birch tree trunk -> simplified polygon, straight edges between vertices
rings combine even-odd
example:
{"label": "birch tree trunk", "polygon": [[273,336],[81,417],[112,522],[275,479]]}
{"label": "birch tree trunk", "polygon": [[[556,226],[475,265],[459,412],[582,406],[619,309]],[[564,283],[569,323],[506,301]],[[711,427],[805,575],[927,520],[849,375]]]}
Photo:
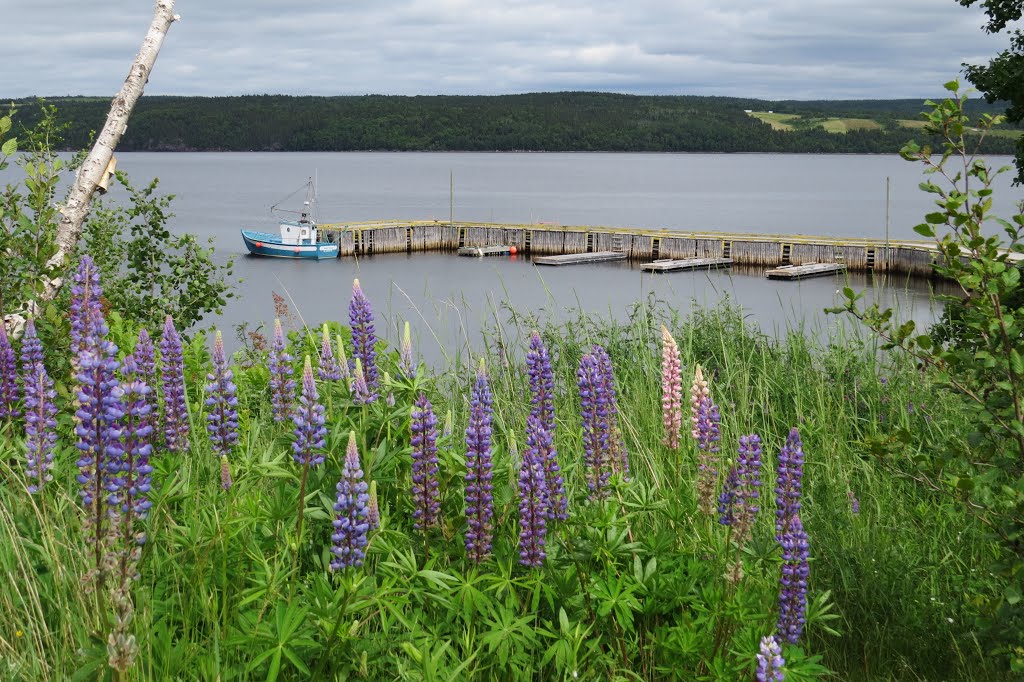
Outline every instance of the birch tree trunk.
{"label": "birch tree trunk", "polygon": [[[110,111],[93,147],[79,170],[61,211],[62,215],[56,235],[57,250],[47,263],[53,270],[59,271],[63,267],[81,235],[84,221],[89,211],[91,199],[126,128],[128,120],[137,101],[141,97],[169,27],[180,17],[173,14],[174,0],[156,0],[153,19],[140,50],[120,91],[113,100]],[[53,300],[63,282],[59,278],[47,281],[39,297],[41,301]]]}

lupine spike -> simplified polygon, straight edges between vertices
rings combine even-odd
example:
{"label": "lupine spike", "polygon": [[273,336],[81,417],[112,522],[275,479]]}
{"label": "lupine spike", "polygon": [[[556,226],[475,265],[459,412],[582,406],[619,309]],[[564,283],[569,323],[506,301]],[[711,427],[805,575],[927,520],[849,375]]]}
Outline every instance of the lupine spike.
{"label": "lupine spike", "polygon": [[699,439],[700,407],[703,402],[710,400],[710,394],[708,382],[704,379],[701,366],[698,364],[695,369],[694,379],[690,393],[691,417],[692,427],[691,432],[692,436],[695,440]]}
{"label": "lupine spike", "polygon": [[545,479],[545,488],[547,495],[547,505],[546,514],[549,521],[568,519],[568,505],[565,491],[564,480],[561,474],[551,433],[547,431],[540,419],[531,415],[527,420],[527,432],[526,439],[527,451],[536,451]]}
{"label": "lupine spike", "polygon": [[73,277],[74,284],[71,289],[70,314],[71,324],[71,344],[72,358],[77,358],[86,344],[86,339],[93,334],[91,326],[97,314],[102,317],[101,299],[102,293],[100,286],[98,269],[90,256],[86,254],[81,259]]}
{"label": "lupine spike", "polygon": [[129,355],[125,360],[123,372],[126,378],[121,384],[123,413],[122,430],[123,455],[116,476],[117,495],[111,502],[119,505],[123,527],[124,539],[142,545],[146,536],[132,532],[132,519],[140,520],[145,518],[151,505],[147,498],[151,488],[151,474],[153,469],[150,464],[152,427],[150,417],[152,410],[150,397],[152,390],[141,378],[142,373],[133,356]]}
{"label": "lupine spike", "polygon": [[164,405],[163,420],[163,429],[166,449],[172,452],[184,452],[188,450],[190,430],[184,379],[184,368],[182,340],[175,327],[171,316],[167,314],[160,344],[160,350],[162,363],[161,372]]}
{"label": "lupine spike", "polygon": [[337,486],[337,495],[334,509],[337,514],[333,523],[332,546],[333,559],[330,565],[332,571],[339,571],[350,567],[355,568],[363,566],[369,526],[369,497],[360,462],[354,432],[350,432],[346,455],[340,480]]}
{"label": "lupine spike", "polygon": [[774,635],[762,637],[759,652],[756,657],[757,661],[756,682],[784,682],[785,678],[783,667],[785,662],[781,652],[781,648]]}
{"label": "lupine spike", "polygon": [[537,434],[534,445],[527,448],[521,462],[518,479],[519,501],[519,524],[520,528],[519,547],[520,563],[525,566],[537,568],[541,567],[546,556],[545,549],[547,530],[547,520],[551,514],[549,506],[550,492],[547,487],[544,466],[544,453],[540,444],[546,439],[546,430],[538,417],[530,416],[528,420],[528,433]]}
{"label": "lupine spike", "polygon": [[554,379],[551,364],[550,355],[538,331],[534,330],[531,335],[530,345],[526,357],[527,372],[531,394],[531,410],[530,414],[538,418],[547,432],[553,437],[555,432]]}
{"label": "lupine spike", "polygon": [[221,332],[217,331],[214,346],[212,372],[207,375],[206,398],[205,404],[208,408],[207,419],[207,428],[213,452],[216,456],[226,459],[230,454],[238,438],[237,389],[233,379],[233,373],[228,365]]}
{"label": "lupine spike", "polygon": [[351,381],[352,377],[351,369],[349,363],[342,338],[340,334],[336,334],[337,360],[341,377],[344,381],[347,387]]}
{"label": "lupine spike", "polygon": [[352,399],[354,404],[365,404],[373,401],[375,397],[370,391],[363,371],[362,362],[359,358],[355,358],[352,386]]}
{"label": "lupine spike", "polygon": [[465,538],[466,553],[470,560],[479,564],[490,556],[493,532],[491,521],[493,516],[492,454],[491,449],[492,396],[484,363],[481,359],[474,386],[471,393],[469,422],[465,433],[467,450],[466,461],[467,468],[465,493],[468,528]]}
{"label": "lupine spike", "polygon": [[719,524],[726,526],[734,526],[737,510],[736,501],[739,493],[740,481],[736,467],[730,467],[724,483],[722,491],[719,497],[719,504],[718,508],[719,518]]}
{"label": "lupine spike", "polygon": [[36,365],[44,365],[44,355],[42,343],[38,336],[33,319],[29,318],[26,323],[21,342],[21,369],[23,376],[29,377],[34,374]]}
{"label": "lupine spike", "polygon": [[674,450],[678,449],[680,442],[680,434],[682,426],[682,385],[680,353],[676,342],[666,325],[661,326],[663,351],[662,356],[662,411],[664,432],[662,442],[666,446]]}
{"label": "lupine spike", "polygon": [[293,414],[295,440],[293,444],[293,459],[302,466],[315,467],[323,463],[325,458],[323,452],[327,430],[325,426],[325,408],[320,403],[309,355],[305,359],[301,394],[298,407]]}
{"label": "lupine spike", "polygon": [[694,411],[694,423],[693,436],[697,439],[698,453],[697,495],[699,509],[709,516],[715,512],[715,493],[718,475],[718,460],[720,432],[720,419],[719,408],[711,400],[707,381],[704,380],[699,364],[695,371],[695,377],[691,393],[691,406]]}
{"label": "lupine spike", "polygon": [[404,329],[400,349],[400,359],[399,366],[402,377],[408,380],[414,379],[416,374],[416,365],[413,356],[412,342],[409,321],[404,322]]}
{"label": "lupine spike", "polygon": [[761,459],[762,451],[760,438],[756,433],[739,437],[739,451],[737,463],[738,483],[734,530],[737,540],[741,545],[751,538],[752,530],[759,508],[760,489],[762,485],[761,476]]}
{"label": "lupine spike", "polygon": [[328,326],[325,322],[322,327],[322,335],[317,375],[321,380],[330,381],[338,381],[342,377],[340,368],[338,362],[333,353],[331,341]]}
{"label": "lupine spike", "polygon": [[35,364],[33,374],[26,376],[24,397],[26,442],[28,491],[33,494],[39,492],[52,478],[50,471],[53,465],[54,449],[57,441],[56,422],[57,409],[54,403],[56,392],[43,364]]}
{"label": "lupine spike", "polygon": [[627,450],[618,419],[619,413],[612,361],[607,352],[602,346],[595,344],[592,348],[592,352],[598,362],[600,376],[607,402],[609,434],[608,449],[608,460],[612,473],[620,473],[624,480],[628,481],[630,470]]}
{"label": "lupine spike", "polygon": [[370,531],[380,528],[380,513],[376,481],[371,481],[369,487],[369,499],[367,509],[367,520]]}
{"label": "lupine spike", "polygon": [[280,423],[291,417],[294,409],[294,401],[295,383],[292,377],[293,371],[292,364],[293,358],[287,351],[287,347],[280,319],[275,319],[274,335],[268,355],[268,367],[270,378],[272,417],[275,423]]}
{"label": "lupine spike", "polygon": [[789,433],[786,443],[779,452],[776,481],[776,539],[780,542],[789,520],[800,513],[804,456],[801,439],[798,431],[794,426]]}
{"label": "lupine spike", "polygon": [[438,476],[438,460],[436,419],[430,402],[422,392],[417,398],[411,410],[412,482],[412,488],[414,528],[423,531],[440,524],[440,494]]}
{"label": "lupine spike", "polygon": [[[18,374],[16,355],[9,341],[2,319],[0,319],[0,419],[20,417],[20,410],[18,405],[20,394],[17,380]],[[29,375],[25,375],[26,382],[33,378]]]}
{"label": "lupine spike", "polygon": [[600,499],[608,494],[607,487],[611,472],[609,458],[611,431],[609,420],[608,398],[606,394],[598,358],[591,354],[584,354],[581,359],[577,373],[579,393],[581,400],[581,415],[583,426],[583,443],[585,463],[588,471],[587,478],[590,499]]}
{"label": "lupine spike", "polygon": [[777,630],[787,641],[793,644],[798,643],[805,623],[809,569],[809,547],[808,538],[798,513],[788,520],[780,537],[783,563],[780,576],[779,611]]}
{"label": "lupine spike", "polygon": [[155,390],[157,376],[156,372],[155,349],[151,338],[146,328],[141,328],[132,354],[136,369],[137,376],[147,387],[145,398],[149,408],[145,417],[145,424],[148,428],[145,442],[151,445],[155,442],[156,434],[158,405]]}
{"label": "lupine spike", "polygon": [[362,291],[359,280],[355,279],[353,283],[353,295],[349,308],[349,314],[353,348],[353,370],[355,361],[361,361],[370,398],[364,402],[371,402],[377,398],[377,392],[379,381],[376,360],[376,339],[372,308],[369,300]]}

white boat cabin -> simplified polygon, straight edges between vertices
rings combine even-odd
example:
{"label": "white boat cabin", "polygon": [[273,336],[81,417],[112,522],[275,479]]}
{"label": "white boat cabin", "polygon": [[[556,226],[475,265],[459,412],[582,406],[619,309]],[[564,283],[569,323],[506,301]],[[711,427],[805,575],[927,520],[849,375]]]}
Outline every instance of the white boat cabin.
{"label": "white boat cabin", "polygon": [[308,210],[309,202],[307,202],[297,222],[293,221],[281,222],[279,225],[282,243],[286,245],[292,245],[315,244],[317,241],[317,230],[315,224],[310,220]]}

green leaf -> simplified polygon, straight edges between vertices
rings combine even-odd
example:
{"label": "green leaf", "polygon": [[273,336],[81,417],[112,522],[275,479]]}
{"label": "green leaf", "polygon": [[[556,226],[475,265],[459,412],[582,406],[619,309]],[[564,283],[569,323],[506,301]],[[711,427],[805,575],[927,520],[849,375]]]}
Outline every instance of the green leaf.
{"label": "green leaf", "polygon": [[4,142],[0,148],[0,152],[5,156],[12,156],[17,152],[18,146],[17,138],[11,138]]}
{"label": "green leaf", "polygon": [[915,232],[925,237],[931,238],[935,236],[935,232],[933,227],[926,223],[917,225],[913,228]]}

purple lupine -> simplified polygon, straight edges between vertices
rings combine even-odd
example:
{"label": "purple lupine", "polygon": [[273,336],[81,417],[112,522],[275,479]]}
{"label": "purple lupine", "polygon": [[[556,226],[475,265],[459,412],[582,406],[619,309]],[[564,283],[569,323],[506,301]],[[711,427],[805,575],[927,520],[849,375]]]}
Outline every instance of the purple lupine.
{"label": "purple lupine", "polygon": [[717,482],[718,470],[717,471],[720,434],[720,421],[719,408],[707,397],[699,403],[697,415],[698,466],[697,487],[698,506],[702,512],[709,515],[714,513],[714,495]]}
{"label": "purple lupine", "polygon": [[860,514],[860,503],[858,498],[852,490],[848,490],[848,497],[850,502],[851,512],[854,514]]}
{"label": "purple lupine", "polygon": [[762,637],[759,652],[756,656],[757,660],[756,682],[784,682],[785,678],[783,668],[785,661],[782,655],[780,646],[774,635]]}
{"label": "purple lupine", "polygon": [[597,360],[607,402],[609,431],[609,448],[608,452],[611,469],[613,473],[620,473],[624,479],[628,481],[630,471],[628,459],[628,454],[619,424],[619,411],[612,363],[610,357],[604,348],[595,344],[592,348],[592,352]]}
{"label": "purple lupine", "polygon": [[332,345],[327,324],[325,323],[322,328],[322,335],[320,351],[318,362],[317,375],[319,379],[326,381],[339,381],[342,377],[341,370],[333,352]]}
{"label": "purple lupine", "polygon": [[268,354],[268,367],[270,378],[272,417],[275,423],[280,423],[291,417],[294,407],[294,399],[295,383],[293,379],[292,357],[288,352],[280,319],[275,319],[274,328],[274,335]]}
{"label": "purple lupine", "polygon": [[585,464],[588,470],[587,479],[591,499],[598,499],[607,495],[607,487],[611,472],[609,466],[609,452],[611,435],[608,402],[599,361],[593,354],[584,354],[581,359],[577,373],[578,385],[581,402],[581,415],[583,427],[583,444]]}
{"label": "purple lupine", "polygon": [[377,530],[380,526],[380,516],[379,503],[377,493],[376,481],[371,481],[369,488],[369,498],[367,508],[367,515],[368,531]]}
{"label": "purple lupine", "polygon": [[92,325],[97,315],[102,319],[102,312],[101,301],[102,291],[99,280],[99,272],[92,258],[88,255],[83,255],[73,277],[74,284],[71,289],[70,311],[71,329],[71,348],[73,363],[83,349],[87,338],[93,334]]}
{"label": "purple lupine", "polygon": [[406,320],[400,346],[399,369],[401,375],[403,379],[410,380],[414,379],[416,375],[416,365],[413,357],[413,353],[410,329],[410,324]]}
{"label": "purple lupine", "polygon": [[238,438],[238,424],[236,386],[233,380],[233,373],[227,363],[221,331],[217,331],[214,345],[212,373],[207,374],[208,383],[205,388],[207,396],[205,403],[208,409],[207,418],[207,428],[213,453],[218,457],[227,458],[231,452]]}
{"label": "purple lupine", "polygon": [[[544,550],[547,532],[547,520],[550,514],[549,505],[549,492],[547,488],[544,467],[544,451],[536,444],[527,448],[521,462],[518,479],[519,501],[519,524],[520,528],[519,547],[520,563],[525,566],[538,568],[542,566],[546,555]],[[546,432],[538,417],[528,416],[528,433],[538,434],[537,441],[543,441]]]}
{"label": "purple lupine", "polygon": [[555,430],[554,386],[553,372],[549,353],[538,331],[534,330],[531,335],[530,345],[526,357],[526,363],[529,385],[531,393],[531,415],[539,419],[545,430],[553,437]]}
{"label": "purple lupine", "polygon": [[736,466],[730,468],[727,475],[721,492],[718,499],[718,504],[719,524],[727,526],[733,526],[736,518],[736,502],[740,485],[740,481]]}
{"label": "purple lupine", "polygon": [[[20,411],[18,405],[20,394],[17,380],[18,372],[16,356],[8,338],[2,319],[0,319],[0,419],[20,417]],[[26,375],[26,382],[30,377]]]}
{"label": "purple lupine", "polygon": [[57,440],[56,423],[57,410],[54,402],[56,392],[43,364],[39,363],[33,366],[33,373],[25,376],[24,396],[25,418],[27,476],[29,480],[28,491],[33,494],[39,492],[52,478],[50,471],[53,465],[54,448]]}
{"label": "purple lupine", "polygon": [[468,527],[465,538],[466,553],[471,561],[480,563],[489,557],[492,543],[493,529],[491,523],[493,512],[492,458],[491,447],[492,397],[484,362],[481,359],[474,386],[471,393],[469,422],[465,432],[467,450],[466,457],[465,496]]}
{"label": "purple lupine", "polygon": [[349,307],[349,315],[353,348],[353,354],[351,367],[354,371],[356,361],[361,361],[370,398],[364,402],[371,402],[376,399],[379,382],[376,360],[376,338],[371,305],[361,288],[359,280],[355,279],[353,283],[353,295]]}
{"label": "purple lupine", "polygon": [[661,328],[662,340],[662,418],[664,430],[662,440],[662,444],[674,450],[679,448],[682,423],[682,384],[680,355],[677,343],[667,327],[663,324]]}
{"label": "purple lupine", "polygon": [[137,375],[140,380],[145,383],[148,389],[145,398],[150,408],[145,417],[145,423],[150,429],[145,441],[151,444],[155,442],[156,434],[158,405],[155,389],[157,379],[155,355],[155,348],[147,330],[143,327],[139,332],[132,356],[137,367]]}
{"label": "purple lupine", "polygon": [[568,506],[564,480],[561,474],[551,433],[544,426],[540,418],[530,415],[527,420],[527,428],[526,441],[527,450],[536,452],[545,477],[545,489],[547,493],[547,517],[549,521],[568,519]]}
{"label": "purple lupine", "polygon": [[356,568],[363,565],[369,527],[368,516],[368,507],[369,497],[361,466],[354,432],[350,432],[347,450],[340,481],[337,485],[337,495],[334,509],[338,514],[333,522],[332,547],[331,551],[334,555],[330,565],[331,570],[336,571],[352,567]]}
{"label": "purple lupine", "polygon": [[792,518],[799,515],[801,507],[801,498],[804,458],[801,439],[798,431],[795,427],[790,430],[786,443],[779,452],[775,493],[776,493],[776,538],[780,543],[786,524]]}
{"label": "purple lupine", "polygon": [[145,518],[151,505],[148,499],[153,468],[150,464],[152,433],[153,429],[150,417],[152,413],[151,388],[143,379],[143,372],[132,354],[125,358],[122,370],[125,380],[121,383],[123,416],[121,424],[123,452],[116,469],[111,468],[115,492],[110,504],[119,504],[125,539],[141,545],[145,540],[145,535],[132,531],[132,519],[140,520]]}
{"label": "purple lupine", "polygon": [[26,323],[21,342],[21,370],[23,375],[30,378],[35,372],[35,366],[44,364],[44,353],[42,343],[37,334],[33,319],[29,318]]}
{"label": "purple lupine", "polygon": [[738,542],[742,544],[750,539],[754,522],[759,511],[760,489],[762,485],[761,476],[761,439],[756,433],[739,437],[739,451],[737,465],[738,483],[734,529]]}
{"label": "purple lupine", "polygon": [[357,358],[354,364],[352,385],[351,390],[352,400],[354,404],[366,404],[374,401],[377,396],[371,393],[366,380],[361,360]]}
{"label": "purple lupine", "polygon": [[89,335],[82,339],[82,350],[77,360],[78,400],[76,434],[79,453],[77,479],[84,508],[83,526],[88,544],[94,553],[95,564],[86,577],[86,581],[102,586],[106,572],[104,559],[108,543],[108,494],[116,493],[115,476],[110,472],[119,470],[122,451],[120,442],[121,432],[119,424],[123,413],[121,398],[123,392],[116,375],[119,367],[116,345],[106,339],[107,328],[101,314],[94,310],[91,315],[94,319],[83,327],[89,330]]}
{"label": "purple lupine", "polygon": [[440,524],[440,496],[438,476],[438,459],[436,417],[430,402],[422,392],[415,401],[411,409],[412,488],[414,528],[422,531]]}
{"label": "purple lupine", "polygon": [[779,611],[777,630],[789,643],[796,644],[800,637],[805,623],[809,569],[809,550],[808,537],[803,527],[799,514],[795,514],[787,522],[779,540],[782,547],[782,555],[783,563],[780,576]]}
{"label": "purple lupine", "polygon": [[325,458],[323,452],[327,430],[325,426],[325,407],[319,403],[319,396],[313,374],[310,357],[306,355],[299,406],[294,410],[292,417],[295,426],[294,431],[295,440],[292,445],[294,461],[303,466],[315,467],[323,463]]}
{"label": "purple lupine", "polygon": [[182,340],[175,327],[171,316],[167,314],[160,344],[161,362],[161,379],[163,394],[163,433],[167,450],[174,452],[188,451],[190,430],[184,379],[184,368]]}

